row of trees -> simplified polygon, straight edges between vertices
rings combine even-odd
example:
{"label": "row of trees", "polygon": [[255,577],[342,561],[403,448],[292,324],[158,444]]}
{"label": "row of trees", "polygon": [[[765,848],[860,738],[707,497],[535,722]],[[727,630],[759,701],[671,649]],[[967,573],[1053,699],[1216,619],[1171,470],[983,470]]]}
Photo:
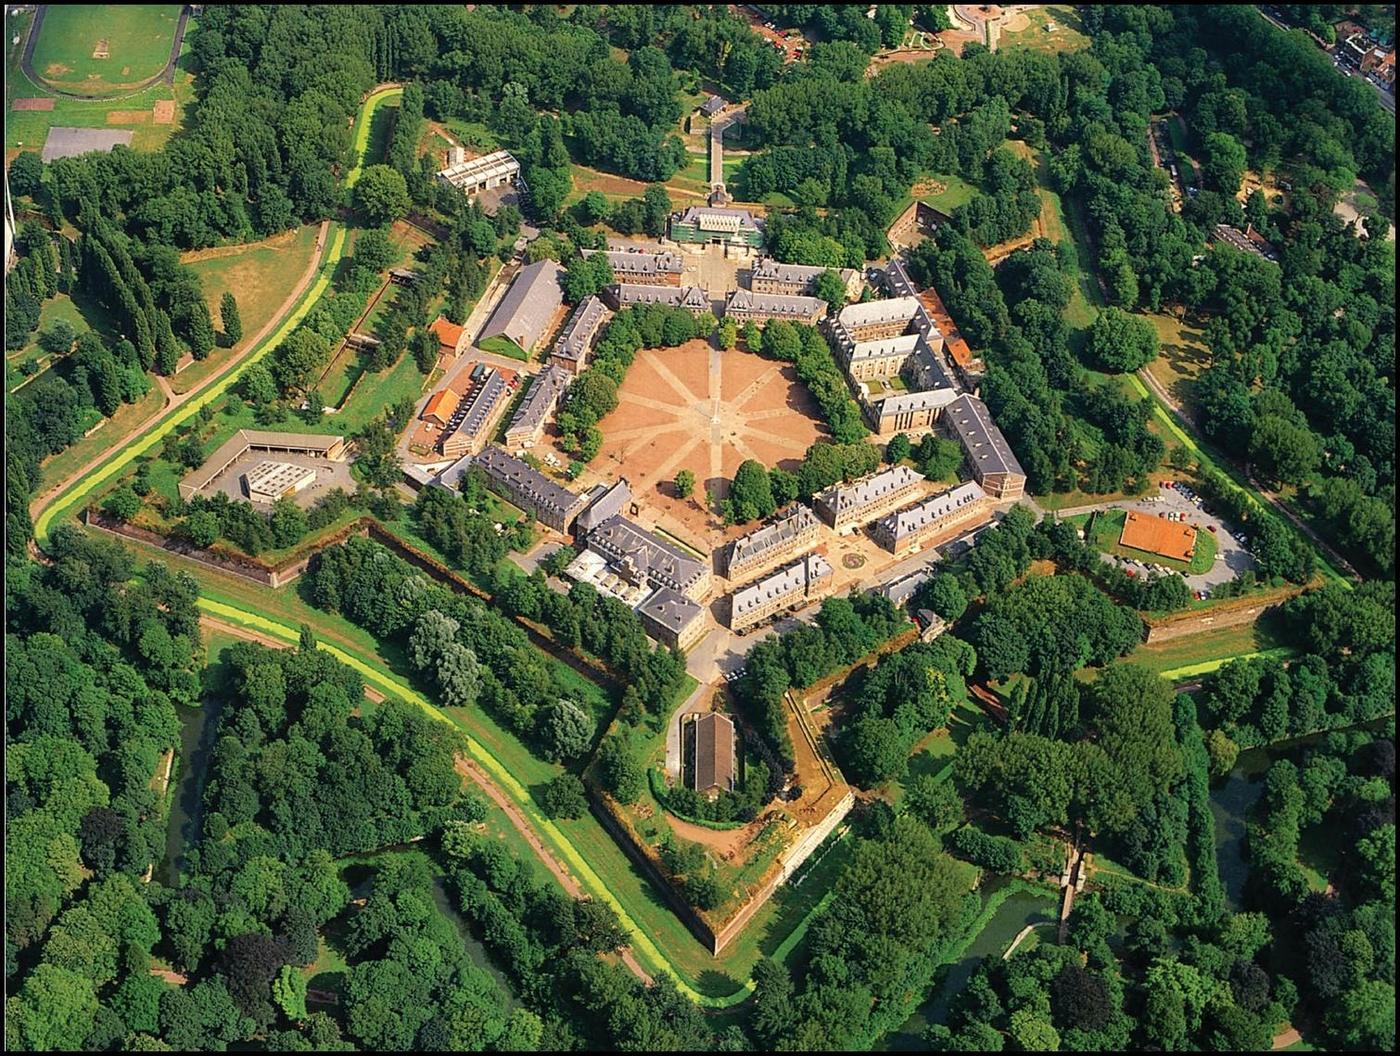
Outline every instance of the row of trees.
{"label": "row of trees", "polygon": [[825,338],[818,328],[775,318],[767,322],[760,332],[753,323],[746,323],[743,332],[745,344],[750,351],[772,358],[794,363],[798,375],[817,401],[833,437],[838,443],[849,444],[862,440],[869,432],[862,420],[859,407],[851,397],[844,377]]}

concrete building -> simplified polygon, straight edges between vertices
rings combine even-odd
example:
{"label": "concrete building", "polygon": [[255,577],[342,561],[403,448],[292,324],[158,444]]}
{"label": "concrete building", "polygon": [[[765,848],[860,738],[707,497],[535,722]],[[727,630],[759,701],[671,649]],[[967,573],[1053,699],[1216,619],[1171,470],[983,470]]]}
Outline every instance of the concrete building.
{"label": "concrete building", "polygon": [[507,339],[528,354],[545,334],[564,301],[558,279],[561,269],[558,263],[549,259],[543,259],[522,269],[483,327],[477,342],[479,347],[488,350],[491,339]]}
{"label": "concrete building", "polygon": [[687,309],[697,316],[713,312],[707,293],[700,286],[677,287],[642,284],[614,284],[604,288],[602,295],[616,311],[624,308],[659,304]]}
{"label": "concrete building", "polygon": [[739,582],[765,571],[795,555],[812,548],[821,532],[820,523],[809,507],[798,503],[768,524],[733,541],[725,551],[726,576],[732,581]]}
{"label": "concrete building", "polygon": [[832,584],[834,571],[828,561],[821,554],[813,553],[733,593],[730,600],[730,628],[738,633],[758,624],[781,611],[801,607],[820,596]]}
{"label": "concrete building", "polygon": [[273,461],[262,461],[244,475],[244,483],[251,501],[271,504],[302,490],[315,482],[316,472],[312,468],[289,463]]}
{"label": "concrete building", "polygon": [[838,531],[851,526],[865,524],[904,503],[918,492],[924,478],[909,467],[901,465],[866,476],[850,483],[838,483],[814,496],[814,505],[817,513],[829,526]]}
{"label": "concrete building", "polygon": [[245,430],[240,430],[207,458],[202,466],[186,475],[177,485],[181,499],[187,501],[215,480],[237,460],[249,452],[285,452],[325,458],[329,461],[340,461],[346,452],[346,438],[338,436]]}
{"label": "concrete building", "polygon": [[580,252],[586,257],[600,252],[605,253],[618,283],[680,286],[684,265],[681,255],[673,250],[623,246],[611,247],[606,250],[585,249]]}
{"label": "concrete building", "polygon": [[748,322],[763,323],[773,319],[781,319],[814,325],[824,317],[828,308],[827,302],[818,298],[793,294],[768,294],[739,289],[731,294],[724,308],[724,316],[741,324]]}
{"label": "concrete building", "polygon": [[745,209],[702,206],[690,206],[683,213],[672,215],[669,226],[670,239],[682,245],[717,245],[754,252],[764,244],[765,221]]}
{"label": "concrete building", "polygon": [[567,533],[572,529],[575,520],[586,504],[585,496],[574,493],[550,480],[524,462],[496,446],[490,444],[472,459],[471,464],[482,469],[491,487],[509,501],[555,531]]}
{"label": "concrete building", "polygon": [[943,415],[942,422],[962,447],[973,476],[989,496],[998,501],[1020,498],[1024,491],[1026,476],[1000,429],[992,418],[985,404],[976,396],[963,394],[951,403]]}
{"label": "concrete building", "polygon": [[778,295],[800,295],[813,293],[818,279],[829,270],[836,271],[845,285],[847,300],[856,300],[860,295],[864,283],[860,272],[854,269],[830,269],[822,267],[778,262],[769,256],[755,263],[750,275],[749,288],[755,293]]}
{"label": "concrete building", "polygon": [[468,376],[472,387],[458,403],[441,435],[440,449],[444,457],[453,459],[480,451],[487,441],[492,429],[507,405],[509,390],[505,378],[499,370],[477,363]]}
{"label": "concrete building", "polygon": [[585,538],[589,532],[614,516],[621,515],[629,510],[633,497],[629,481],[624,476],[611,485],[605,486],[600,485],[595,489],[596,493],[585,510],[579,515],[575,524],[575,534]]}
{"label": "concrete building", "polygon": [[460,191],[470,198],[484,191],[507,185],[516,185],[520,183],[521,164],[507,151],[499,150],[474,159],[465,160],[459,147],[448,156],[452,164],[437,173],[437,180]]}
{"label": "concrete building", "polygon": [[736,762],[736,741],[734,724],[727,716],[710,712],[693,721],[693,789],[702,793],[733,791],[735,784]]}
{"label": "concrete building", "polygon": [[630,583],[645,583],[655,588],[668,587],[694,601],[702,601],[710,590],[712,575],[709,561],[686,553],[679,548],[622,516],[615,515],[590,529],[585,545],[588,549],[604,557],[615,572]]}
{"label": "concrete building", "polygon": [[599,297],[591,295],[579,303],[564,325],[551,353],[551,362],[570,375],[576,375],[586,369],[588,357],[601,335],[604,325],[612,317],[607,307]]}
{"label": "concrete building", "polygon": [[517,408],[504,434],[507,446],[513,448],[531,448],[540,437],[549,417],[555,413],[570,383],[570,375],[552,363],[534,377],[523,399]]}
{"label": "concrete building", "polygon": [[986,523],[991,517],[992,505],[980,485],[974,482],[967,482],[901,510],[887,515],[875,524],[871,534],[878,544],[897,555],[905,554],[926,543],[935,544],[974,526]]}

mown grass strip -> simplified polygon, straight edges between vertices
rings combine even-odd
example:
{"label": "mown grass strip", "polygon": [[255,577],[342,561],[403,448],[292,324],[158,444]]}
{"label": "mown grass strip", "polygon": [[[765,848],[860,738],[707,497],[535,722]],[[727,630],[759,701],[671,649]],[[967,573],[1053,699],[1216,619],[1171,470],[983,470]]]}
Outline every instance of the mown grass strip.
{"label": "mown grass strip", "polygon": [[1227,657],[1223,657],[1177,668],[1162,672],[1161,677],[1169,681],[1180,681],[1186,678],[1210,673],[1231,662],[1261,657],[1287,657],[1295,654],[1296,650],[1287,646],[1280,646],[1271,649],[1242,653]]}

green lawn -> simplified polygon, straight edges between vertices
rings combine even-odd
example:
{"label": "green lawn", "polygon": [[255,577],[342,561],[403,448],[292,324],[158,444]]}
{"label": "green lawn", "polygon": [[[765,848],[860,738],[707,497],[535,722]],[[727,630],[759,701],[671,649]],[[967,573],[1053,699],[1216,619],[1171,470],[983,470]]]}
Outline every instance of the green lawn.
{"label": "green lawn", "polygon": [[1196,634],[1161,642],[1140,645],[1131,655],[1132,661],[1158,673],[1195,666],[1241,655],[1275,650],[1283,644],[1276,634],[1271,621],[1264,619],[1249,623],[1214,629],[1206,633]]}
{"label": "green lawn", "polygon": [[[1061,51],[1078,50],[1090,46],[1090,37],[1084,33],[1082,20],[1074,8],[1067,5],[1049,5],[1025,13],[1030,24],[1026,29],[1017,31],[1001,31],[999,38],[999,48],[1023,47],[1031,50],[1052,53]],[[1047,29],[1053,23],[1054,30]]]}
{"label": "green lawn", "polygon": [[896,215],[900,213],[912,203],[916,197],[939,211],[950,214],[956,208],[971,201],[982,190],[957,175],[936,173],[926,173],[915,179],[914,188],[925,189],[935,182],[943,186],[934,193],[921,193],[916,196],[912,190],[899,201],[895,210]]}
{"label": "green lawn", "polygon": [[[159,73],[168,61],[180,12],[180,5],[62,5],[49,5],[31,58],[33,71],[51,87],[89,95],[120,95]],[[93,57],[99,41],[107,44],[108,57]]]}
{"label": "green lawn", "polygon": [[225,292],[232,292],[237,302],[244,337],[232,347],[217,346],[205,360],[191,363],[171,379],[172,389],[178,393],[187,392],[224,367],[231,357],[246,348],[248,341],[270,322],[285,299],[288,288],[306,269],[314,254],[319,225],[309,224],[257,242],[190,253],[184,256],[184,262],[201,280],[205,299],[215,327],[222,334],[220,303]]}
{"label": "green lawn", "polygon": [[[47,97],[49,93],[34,85],[20,73],[18,61],[32,14],[25,13],[9,20],[11,37],[20,36],[20,45],[11,47],[6,82],[5,144],[7,162],[22,150],[41,151],[51,126],[89,128],[128,128],[134,131],[131,148],[138,151],[156,151],[181,127],[183,110],[194,99],[193,74],[189,66],[189,34],[185,39],[171,85],[160,82],[135,94],[116,99],[82,100],[55,95],[53,109],[46,111],[13,111],[9,104],[13,98]],[[156,124],[153,114],[154,103],[166,100],[175,103],[174,122]],[[48,36],[49,22],[61,6],[51,4],[44,28],[44,36]],[[161,64],[168,55],[169,42],[167,38]],[[36,54],[35,67],[37,72],[43,72]]]}
{"label": "green lawn", "polygon": [[37,363],[45,370],[55,359],[40,348],[37,337],[60,321],[67,322],[77,335],[91,329],[109,341],[116,339],[116,332],[109,313],[84,290],[76,288],[71,296],[60,293],[42,303],[38,328],[31,334],[28,342],[23,348],[6,352],[7,388],[11,391],[26,380],[19,368],[28,363]]}
{"label": "green lawn", "polygon": [[525,363],[529,361],[529,354],[510,338],[503,335],[499,335],[477,341],[477,346],[483,350],[517,359]]}

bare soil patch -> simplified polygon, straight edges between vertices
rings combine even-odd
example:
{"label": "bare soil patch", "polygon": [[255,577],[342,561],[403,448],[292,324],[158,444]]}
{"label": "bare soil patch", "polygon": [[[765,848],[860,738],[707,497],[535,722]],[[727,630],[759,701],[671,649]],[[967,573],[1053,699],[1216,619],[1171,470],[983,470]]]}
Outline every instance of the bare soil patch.
{"label": "bare soil patch", "polygon": [[162,124],[173,124],[175,116],[175,102],[171,100],[159,100],[154,103],[152,113],[153,123]]}
{"label": "bare soil patch", "polygon": [[685,821],[668,812],[665,820],[677,836],[702,845],[726,861],[733,861],[743,852],[761,827],[761,822],[756,820],[739,828],[718,830]]}
{"label": "bare soil patch", "polygon": [[108,39],[100,39],[96,44],[91,56],[94,59],[106,59],[110,58],[110,47]]}
{"label": "bare soil patch", "polygon": [[53,111],[56,100],[53,96],[43,98],[17,98],[12,101],[12,111]]}
{"label": "bare soil patch", "polygon": [[57,77],[67,73],[71,72],[71,68],[61,63],[51,63],[45,69],[45,74],[50,77]]}
{"label": "bare soil patch", "polygon": [[110,125],[126,125],[142,123],[151,119],[151,113],[144,110],[111,110],[106,113],[106,122]]}

